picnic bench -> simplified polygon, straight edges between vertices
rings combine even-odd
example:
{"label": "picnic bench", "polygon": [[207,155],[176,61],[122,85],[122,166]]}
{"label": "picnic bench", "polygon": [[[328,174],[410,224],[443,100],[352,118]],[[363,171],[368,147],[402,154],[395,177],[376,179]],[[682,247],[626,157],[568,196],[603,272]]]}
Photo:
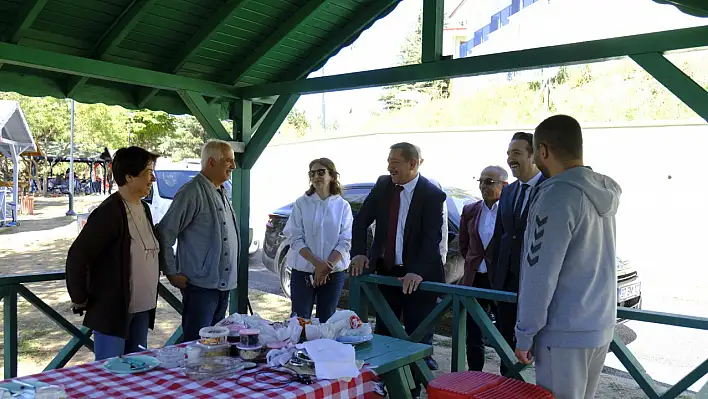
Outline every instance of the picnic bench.
{"label": "picnic bench", "polygon": [[432,355],[433,349],[431,345],[418,343],[381,335],[374,335],[373,340],[356,346],[356,355],[357,359],[365,361],[366,366],[378,374],[385,383],[390,398],[411,398],[411,390],[414,386],[414,381],[410,367],[415,364],[425,376],[425,380],[429,381],[433,378],[432,373],[425,363],[424,358]]}

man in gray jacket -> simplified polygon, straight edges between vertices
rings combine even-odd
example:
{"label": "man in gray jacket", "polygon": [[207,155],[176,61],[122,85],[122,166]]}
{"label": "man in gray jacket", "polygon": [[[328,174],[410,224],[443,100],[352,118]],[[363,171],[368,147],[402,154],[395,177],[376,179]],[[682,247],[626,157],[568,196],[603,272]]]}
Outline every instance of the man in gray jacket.
{"label": "man in gray jacket", "polygon": [[616,315],[615,216],[618,208],[621,189],[614,180],[591,170],[583,164],[581,127],[574,118],[564,115],[556,115],[545,120],[536,128],[533,141],[535,162],[547,180],[534,189],[530,206],[522,260],[517,323],[515,333],[517,342],[516,357],[526,365],[533,361],[531,354],[532,346],[536,361],[536,384],[550,390],[557,399],[588,399],[594,397],[609,345],[613,337]]}
{"label": "man in gray jacket", "polygon": [[[183,296],[183,310],[182,325],[184,341],[198,340],[200,328],[213,325],[225,317],[228,301],[229,291],[236,287],[239,249],[239,234],[236,216],[228,199],[223,185],[230,177],[235,165],[234,153],[228,141],[212,140],[203,145],[201,156],[201,172],[179,189],[169,209],[159,223],[157,229],[161,248],[160,267],[172,285],[180,289]],[[173,248],[176,239],[178,243],[176,257]]]}

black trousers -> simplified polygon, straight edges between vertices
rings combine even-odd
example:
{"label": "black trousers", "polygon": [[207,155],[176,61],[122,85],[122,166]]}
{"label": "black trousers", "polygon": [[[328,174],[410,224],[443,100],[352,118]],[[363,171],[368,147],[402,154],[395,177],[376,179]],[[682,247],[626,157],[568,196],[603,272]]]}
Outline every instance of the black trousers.
{"label": "black trousers", "polygon": [[[437,294],[418,290],[410,294],[404,294],[401,287],[395,287],[379,285],[379,288],[386,301],[393,312],[399,320],[403,317],[403,325],[407,334],[412,334],[425,318],[430,314],[437,304]],[[391,334],[378,313],[376,317],[375,333],[382,335],[391,336]],[[380,267],[377,272],[380,275],[398,277],[402,277],[406,274],[405,267],[395,266],[390,272],[382,272]],[[434,325],[431,326],[423,338],[422,343],[432,345]]]}
{"label": "black trousers", "polygon": [[[467,333],[466,342],[466,351],[468,367],[470,371],[482,371],[485,363],[485,346],[483,340],[483,335],[481,330],[471,316],[467,315],[466,329]],[[491,289],[488,273],[476,273],[472,286],[476,288]],[[495,307],[493,302],[482,299],[478,299],[480,306],[487,311],[491,308],[493,311]]]}

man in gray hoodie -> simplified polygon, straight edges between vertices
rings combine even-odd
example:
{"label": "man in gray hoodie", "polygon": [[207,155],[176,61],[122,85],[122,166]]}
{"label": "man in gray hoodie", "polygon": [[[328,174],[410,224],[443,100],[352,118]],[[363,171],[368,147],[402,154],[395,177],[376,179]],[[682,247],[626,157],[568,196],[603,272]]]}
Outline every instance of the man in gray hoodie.
{"label": "man in gray hoodie", "polygon": [[583,165],[581,127],[574,118],[564,115],[556,115],[545,120],[536,128],[533,139],[535,162],[547,180],[534,189],[530,206],[522,260],[517,323],[515,333],[517,342],[516,356],[524,364],[533,362],[532,349],[535,356],[537,384],[549,390],[559,399],[588,399],[594,397],[609,345],[613,337],[616,315],[616,288],[615,243],[616,233],[615,220],[621,189],[615,181]]}

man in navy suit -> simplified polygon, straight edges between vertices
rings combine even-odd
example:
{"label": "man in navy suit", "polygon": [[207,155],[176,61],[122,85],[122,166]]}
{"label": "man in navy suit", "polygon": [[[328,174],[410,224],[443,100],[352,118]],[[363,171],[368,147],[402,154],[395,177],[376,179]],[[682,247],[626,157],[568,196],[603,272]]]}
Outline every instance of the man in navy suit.
{"label": "man in navy suit", "polygon": [[[488,271],[492,289],[518,293],[523,240],[525,234],[529,203],[533,188],[542,182],[544,178],[534,162],[533,143],[533,135],[525,132],[518,132],[513,135],[507,151],[507,163],[511,169],[513,175],[518,180],[503,189],[498,204],[498,213],[493,237],[489,247],[491,253]],[[496,320],[499,331],[511,347],[515,349],[514,332],[517,317],[517,303],[498,302]],[[506,367],[502,362],[501,369],[501,374],[506,375]]]}
{"label": "man in navy suit", "polygon": [[[402,316],[406,332],[410,335],[415,330],[436,305],[437,294],[416,290],[422,281],[445,282],[440,246],[442,238],[443,210],[446,194],[434,184],[418,173],[420,155],[416,146],[409,143],[399,143],[390,147],[388,162],[389,175],[381,176],[366,199],[354,220],[352,235],[351,264],[350,269],[352,276],[358,276],[366,269],[372,269],[380,275],[397,277],[402,282],[403,288],[378,286],[397,318]],[[367,230],[376,221],[375,235],[371,248],[367,248]],[[376,334],[391,335],[377,314]],[[432,332],[424,337],[423,343],[432,344]]]}

